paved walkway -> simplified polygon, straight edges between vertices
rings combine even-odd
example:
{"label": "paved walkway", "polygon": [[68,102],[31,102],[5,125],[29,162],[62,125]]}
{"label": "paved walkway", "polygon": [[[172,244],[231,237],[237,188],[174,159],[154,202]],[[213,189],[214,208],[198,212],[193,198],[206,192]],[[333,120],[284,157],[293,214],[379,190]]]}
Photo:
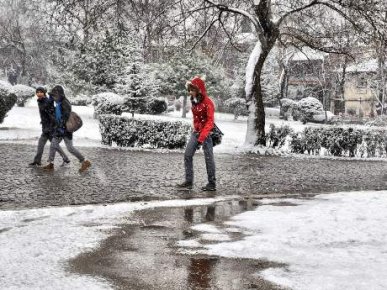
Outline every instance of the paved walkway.
{"label": "paved walkway", "polygon": [[[39,168],[28,167],[28,163],[32,161],[36,148],[30,145],[0,143],[0,209],[6,209],[98,203],[107,203],[125,201],[175,199],[180,195],[173,186],[184,178],[183,153],[150,152],[102,148],[80,148],[86,157],[92,161],[92,167],[88,173],[78,174],[79,163],[72,157],[70,164],[65,167],[57,166],[54,172],[46,172]],[[373,190],[386,189],[385,171],[387,163],[383,161],[338,160],[288,157],[269,157],[253,155],[239,155],[217,154],[216,159],[218,186],[218,195],[238,195],[245,196],[255,194],[290,193],[314,193],[359,190]],[[203,153],[195,155],[196,189],[206,183],[206,174]],[[56,165],[60,165],[61,159],[57,158]],[[49,153],[46,147],[45,156]]]}

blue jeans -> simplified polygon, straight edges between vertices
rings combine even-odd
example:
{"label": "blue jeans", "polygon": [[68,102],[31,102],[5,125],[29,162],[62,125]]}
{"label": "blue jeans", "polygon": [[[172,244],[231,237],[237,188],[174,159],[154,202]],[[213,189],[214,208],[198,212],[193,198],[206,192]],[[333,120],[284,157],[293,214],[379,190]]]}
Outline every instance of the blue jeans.
{"label": "blue jeans", "polygon": [[65,135],[64,137],[53,137],[52,141],[51,142],[49,157],[49,162],[52,163],[54,162],[56,150],[57,152],[59,147],[60,148],[59,144],[62,140],[63,139],[65,143],[67,150],[76,157],[79,161],[79,162],[83,162],[85,159],[84,157],[73,145],[72,139]]}
{"label": "blue jeans", "polygon": [[[194,132],[192,133],[189,141],[185,150],[184,158],[185,172],[186,177],[184,178],[188,182],[193,182],[194,177],[193,166],[193,157],[197,149],[198,142],[198,138],[199,134]],[[215,170],[215,164],[213,152],[213,147],[212,140],[210,136],[208,136],[203,143],[203,149],[205,158],[208,180],[209,183],[214,184],[216,183]]]}
{"label": "blue jeans", "polygon": [[[49,133],[42,133],[40,137],[38,142],[37,153],[34,159],[34,162],[41,163],[42,156],[44,151],[44,148],[48,140],[52,140],[52,138]],[[63,161],[67,161],[69,160],[67,156],[59,145],[56,148],[56,149],[63,159]]]}

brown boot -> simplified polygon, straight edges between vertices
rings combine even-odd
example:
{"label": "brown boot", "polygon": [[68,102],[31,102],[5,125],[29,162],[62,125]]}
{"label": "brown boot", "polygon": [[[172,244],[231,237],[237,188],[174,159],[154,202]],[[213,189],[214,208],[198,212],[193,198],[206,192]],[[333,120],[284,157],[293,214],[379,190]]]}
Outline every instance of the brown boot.
{"label": "brown boot", "polygon": [[83,172],[87,170],[91,165],[91,162],[87,160],[84,160],[81,165],[81,169],[80,167],[79,172]]}
{"label": "brown boot", "polygon": [[54,164],[53,163],[49,163],[41,168],[44,170],[50,171],[54,170]]}

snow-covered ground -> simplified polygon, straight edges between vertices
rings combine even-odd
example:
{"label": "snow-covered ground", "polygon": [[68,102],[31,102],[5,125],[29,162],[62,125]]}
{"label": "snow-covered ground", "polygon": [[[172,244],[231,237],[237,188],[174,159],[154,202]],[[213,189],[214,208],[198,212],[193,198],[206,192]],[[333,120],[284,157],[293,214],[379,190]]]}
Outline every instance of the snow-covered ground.
{"label": "snow-covered ground", "polygon": [[[200,232],[200,238],[177,242],[181,252],[189,254],[196,253],[242,258],[263,259],[286,264],[286,268],[270,268],[256,274],[275,283],[295,289],[359,289],[386,289],[387,279],[385,272],[387,265],[387,210],[387,191],[378,192],[357,192],[320,195],[308,200],[292,199],[267,199],[255,210],[242,213],[221,224],[206,223],[193,226],[193,230]],[[126,203],[106,205],[93,205],[74,207],[62,207],[13,211],[0,211],[0,289],[47,289],[48,284],[50,289],[103,289],[110,288],[110,284],[105,280],[88,276],[81,276],[67,272],[67,261],[81,253],[95,249],[119,224],[130,223],[130,216],[135,211],[158,207],[204,205],[214,202],[214,198],[200,200],[183,200],[143,203]],[[237,231],[246,235],[242,240],[234,240],[233,236]],[[275,203],[288,201],[280,206]]]}
{"label": "snow-covered ground", "polygon": [[168,207],[202,205],[210,204],[219,199],[197,199],[195,200],[180,200],[143,203],[126,203],[105,205],[96,205],[73,207],[61,207],[12,211],[0,211],[0,289],[107,289],[111,288],[107,281],[88,276],[81,276],[67,272],[67,263],[69,259],[74,258],[79,254],[95,249],[102,240],[108,237],[117,224],[130,223],[130,215],[135,211],[158,207]]}
{"label": "snow-covered ground", "polygon": [[[270,268],[256,274],[275,283],[295,289],[315,290],[342,289],[361,289],[368,290],[387,289],[387,276],[385,272],[387,268],[387,215],[386,207],[387,201],[387,191],[380,192],[345,192],[326,195],[319,195],[309,200],[292,199],[280,200],[263,200],[263,205],[252,211],[245,212],[233,217],[222,225],[215,227],[211,224],[195,225],[193,229],[203,233],[200,239],[179,241],[183,253],[198,253],[238,258],[264,259],[288,265],[281,268]],[[237,231],[247,235],[244,239],[231,242],[228,234]],[[212,234],[212,244],[206,244],[208,234]],[[287,201],[288,205],[277,205],[275,203]],[[224,237],[223,242],[213,243],[214,240],[220,240]]]}

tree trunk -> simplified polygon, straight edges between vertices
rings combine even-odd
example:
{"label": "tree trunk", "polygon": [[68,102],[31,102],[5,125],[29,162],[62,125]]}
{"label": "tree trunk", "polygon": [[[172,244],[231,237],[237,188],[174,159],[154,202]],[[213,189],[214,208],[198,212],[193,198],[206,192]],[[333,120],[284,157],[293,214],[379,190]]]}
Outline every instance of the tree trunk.
{"label": "tree trunk", "polygon": [[182,114],[182,118],[186,118],[187,108],[187,98],[189,98],[185,95],[184,95],[183,99],[183,103],[182,110],[183,108],[182,112],[183,110]]}
{"label": "tree trunk", "polygon": [[[263,100],[263,96],[261,80],[263,66],[268,55],[275,43],[275,39],[274,39],[269,42],[265,40],[266,44],[262,46],[259,56],[254,68],[253,85],[251,95],[251,102],[249,105],[249,116],[247,133],[246,138],[246,144],[261,145],[266,146],[265,125],[265,114]],[[255,132],[255,136],[251,136],[253,131]],[[253,50],[252,54],[255,52]]]}

